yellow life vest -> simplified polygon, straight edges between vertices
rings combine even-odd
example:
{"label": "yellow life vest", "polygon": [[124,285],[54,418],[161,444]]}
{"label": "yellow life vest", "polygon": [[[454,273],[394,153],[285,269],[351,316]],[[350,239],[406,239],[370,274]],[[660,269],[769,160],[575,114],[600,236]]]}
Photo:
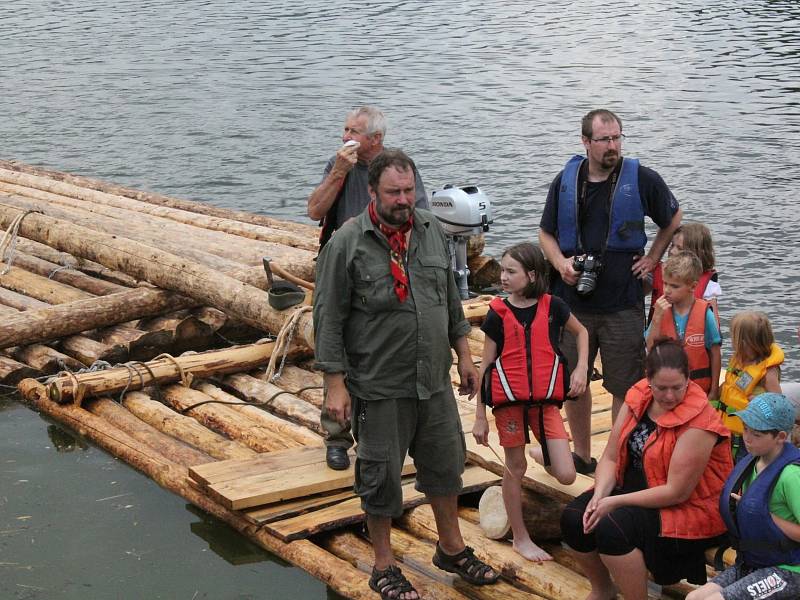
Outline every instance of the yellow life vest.
{"label": "yellow life vest", "polygon": [[765,376],[768,368],[782,364],[784,357],[784,353],[780,347],[773,343],[768,357],[760,362],[742,367],[732,360],[726,370],[726,376],[720,390],[720,401],[711,403],[722,413],[723,423],[733,433],[741,435],[743,431],[743,425],[741,419],[732,413],[746,408],[755,388],[761,383]]}

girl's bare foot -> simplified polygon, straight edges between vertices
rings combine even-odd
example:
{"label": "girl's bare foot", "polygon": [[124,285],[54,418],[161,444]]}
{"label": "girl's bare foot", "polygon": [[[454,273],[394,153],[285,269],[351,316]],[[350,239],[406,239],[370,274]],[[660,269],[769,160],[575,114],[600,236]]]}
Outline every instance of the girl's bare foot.
{"label": "girl's bare foot", "polygon": [[543,465],[544,463],[544,459],[542,450],[542,446],[536,446],[528,448],[528,455],[538,463],[538,464]]}
{"label": "girl's bare foot", "polygon": [[512,546],[515,551],[528,560],[535,562],[551,561],[553,557],[529,539],[519,542],[514,541]]}

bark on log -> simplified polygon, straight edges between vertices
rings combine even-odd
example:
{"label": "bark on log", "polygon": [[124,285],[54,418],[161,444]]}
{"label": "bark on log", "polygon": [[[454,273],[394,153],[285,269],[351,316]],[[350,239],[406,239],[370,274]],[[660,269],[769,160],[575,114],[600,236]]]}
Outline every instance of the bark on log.
{"label": "bark on log", "polygon": [[[194,304],[191,300],[167,291],[150,288],[135,288],[127,291],[64,304],[28,310],[25,314],[3,320],[0,324],[0,348],[18,345],[22,343],[42,342],[117,323],[125,322],[139,317],[148,316],[179,309]],[[0,303],[5,298],[0,291]]]}
{"label": "bark on log", "polygon": [[[181,380],[182,374],[200,378],[253,369],[264,365],[269,359],[275,344],[270,342],[201,353],[169,359],[163,358],[147,362],[145,367],[120,367],[99,372],[90,372],[75,375],[77,385],[81,386],[85,398],[102,395],[112,395],[123,390],[134,391],[155,384],[164,385]],[[70,377],[60,377],[48,384],[48,392],[52,401],[63,403],[74,401],[75,381]]]}
{"label": "bark on log", "polygon": [[[591,590],[588,580],[552,561],[539,564],[535,568],[531,568],[531,563],[513,550],[510,545],[487,539],[479,527],[463,519],[458,519],[464,542],[475,549],[476,556],[501,570],[504,576],[511,581],[520,583],[535,593],[551,600],[558,600],[587,597]],[[435,522],[430,506],[424,505],[406,512],[399,522],[402,527],[418,537],[434,541],[438,539]]]}
{"label": "bark on log", "polygon": [[283,393],[275,395],[284,391],[278,387],[243,373],[238,373],[224,378],[224,383],[237,391],[250,401],[255,402],[261,402],[273,398],[266,407],[271,412],[292,421],[300,424],[322,435],[323,431],[320,424],[320,410],[312,405],[296,397]]}
{"label": "bark on log", "polygon": [[12,290],[0,286],[0,302],[3,306],[12,308],[18,311],[29,311],[52,306],[49,304]]}
{"label": "bark on log", "polygon": [[[269,306],[266,293],[200,265],[190,263],[180,257],[124,239],[116,238],[45,216],[33,213],[27,215],[20,225],[20,234],[76,255],[94,260],[110,268],[122,270],[134,277],[147,280],[160,287],[176,291],[195,299],[201,304],[213,306],[235,316],[251,326],[275,332],[279,331],[290,311],[276,311]],[[310,314],[305,314],[301,319],[297,338],[313,347],[313,328]],[[11,207],[0,205],[0,226],[7,227],[21,212]]]}
{"label": "bark on log", "polygon": [[104,419],[120,430],[124,431],[139,442],[148,446],[158,453],[168,457],[177,464],[186,467],[213,462],[213,457],[157,430],[150,425],[139,419],[127,410],[109,398],[94,398],[86,402],[85,406],[88,411]]}
{"label": "bark on log", "polygon": [[50,347],[39,344],[33,344],[26,346],[16,347],[10,350],[11,356],[17,360],[46,375],[54,374],[60,371],[67,369],[71,371],[76,371],[82,369],[85,365],[79,361]]}
{"label": "bark on log", "polygon": [[6,273],[0,276],[0,286],[49,304],[60,304],[95,297],[91,294],[14,266],[12,266]]}
{"label": "bark on log", "polygon": [[79,361],[85,365],[90,366],[98,361],[103,361],[112,365],[122,363],[128,360],[127,348],[118,345],[112,346],[107,345],[82,335],[73,335],[62,339],[59,344],[60,349],[65,353]]}
{"label": "bark on log", "polygon": [[7,385],[17,385],[21,380],[38,376],[39,372],[34,369],[11,358],[6,356],[0,355],[0,383]]}
{"label": "bark on log", "polygon": [[468,259],[478,256],[482,254],[485,248],[485,235],[481,233],[476,235],[469,236],[467,246],[467,255]]}
{"label": "bark on log", "polygon": [[42,243],[22,237],[17,237],[17,249],[29,255],[58,265],[77,269],[91,276],[112,282],[122,286],[130,288],[139,286],[141,282],[123,273],[110,269],[90,260],[76,257],[66,252],[62,252]]}
{"label": "bark on log", "polygon": [[[242,414],[258,424],[273,431],[278,436],[295,441],[300,446],[313,447],[323,445],[322,438],[304,427],[275,416],[261,408],[249,405],[244,401],[207,382],[197,384],[196,389],[217,400],[236,403],[236,406],[228,406],[233,410]],[[303,402],[298,399],[298,403]]]}
{"label": "bark on log", "polygon": [[500,265],[496,260],[489,256],[481,255],[468,259],[468,267],[470,271],[469,282],[471,286],[480,288],[498,285],[500,278]]}
{"label": "bark on log", "polygon": [[282,438],[276,435],[274,431],[266,428],[226,406],[219,404],[204,404],[195,408],[190,408],[195,405],[213,400],[211,397],[199,391],[178,385],[172,385],[162,390],[162,398],[177,411],[187,410],[186,414],[195,418],[205,426],[243,444],[257,452],[268,452],[301,446],[292,440]]}
{"label": "bark on log", "polygon": [[256,452],[244,445],[224,437],[203,426],[194,419],[180,414],[152,399],[146,394],[142,392],[132,392],[125,395],[122,405],[138,418],[171,437],[179,439],[195,447],[218,460],[237,459],[247,459],[256,456]]}
{"label": "bark on log", "polygon": [[[283,369],[280,378],[272,383],[277,386],[305,400],[318,408],[322,407],[324,397],[323,388],[323,376],[319,373],[300,368],[296,366],[286,364]],[[266,373],[260,373],[257,378],[265,381]],[[302,391],[297,391],[310,386],[321,388],[319,389],[310,389]]]}
{"label": "bark on log", "polygon": [[200,351],[208,348],[212,343],[215,332],[212,327],[187,311],[181,311],[177,313],[140,320],[138,328],[148,331],[156,331],[167,332],[171,338],[169,345],[172,349],[172,354],[180,354],[188,350]]}
{"label": "bark on log", "polygon": [[43,177],[57,181],[63,181],[81,187],[129,198],[156,205],[167,206],[196,213],[230,219],[295,232],[305,236],[314,238],[318,237],[318,229],[314,226],[288,221],[284,221],[256,214],[217,207],[206,203],[173,198],[155,193],[127,188],[95,179],[32,166],[15,161],[0,161],[2,168]]}
{"label": "bark on log", "polygon": [[126,291],[127,287],[90,276],[76,269],[59,265],[18,251],[14,255],[12,264],[25,270],[94,295],[104,295],[112,293]]}
{"label": "bark on log", "polygon": [[[171,220],[177,222],[259,241],[271,242],[308,250],[317,251],[317,240],[308,235],[300,235],[283,230],[209,216],[168,207],[151,204],[125,197],[88,189],[39,177],[17,173],[0,168],[0,181],[5,182],[1,189],[13,194],[28,194],[38,190],[75,199]],[[51,198],[43,197],[46,201]]]}
{"label": "bark on log", "polygon": [[374,593],[368,586],[368,578],[348,563],[335,557],[308,540],[300,540],[289,543],[283,542],[237,514],[224,508],[189,485],[187,470],[144,446],[123,432],[85,410],[73,405],[58,405],[47,400],[47,391],[34,380],[27,380],[21,389],[28,403],[41,412],[65,424],[145,474],[162,486],[223,521],[264,548],[308,572],[328,585],[338,593],[355,600],[374,600]]}
{"label": "bark on log", "polygon": [[97,332],[97,338],[103,343],[109,345],[121,345],[127,348],[130,361],[147,361],[169,349],[172,338],[171,333],[164,331],[144,331],[124,325],[114,325]]}

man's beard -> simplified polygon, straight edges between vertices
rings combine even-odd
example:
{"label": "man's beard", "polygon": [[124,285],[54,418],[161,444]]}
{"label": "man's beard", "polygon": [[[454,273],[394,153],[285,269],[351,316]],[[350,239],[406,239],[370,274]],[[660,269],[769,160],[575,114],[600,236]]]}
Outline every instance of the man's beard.
{"label": "man's beard", "polygon": [[619,152],[613,151],[608,151],[604,153],[601,161],[601,165],[604,169],[609,170],[615,168],[620,160],[620,156]]}
{"label": "man's beard", "polygon": [[379,199],[376,203],[376,211],[380,218],[388,225],[395,228],[398,228],[404,225],[410,219],[414,212],[415,208],[413,205],[403,208],[398,208],[391,210],[386,210],[383,205],[382,201]]}

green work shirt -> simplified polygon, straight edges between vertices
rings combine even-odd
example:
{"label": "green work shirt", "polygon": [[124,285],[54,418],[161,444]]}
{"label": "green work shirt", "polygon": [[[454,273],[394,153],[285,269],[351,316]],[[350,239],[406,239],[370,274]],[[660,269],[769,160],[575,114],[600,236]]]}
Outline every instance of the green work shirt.
{"label": "green work shirt", "polygon": [[452,364],[451,345],[469,330],[451,268],[446,238],[438,222],[430,211],[416,209],[405,263],[411,290],[405,302],[400,302],[395,292],[391,272],[388,240],[372,223],[366,210],[338,230],[318,258],[313,308],[316,367],[327,373],[346,373],[348,389],[352,395],[367,400],[416,397],[423,400],[450,385],[449,369]]}

